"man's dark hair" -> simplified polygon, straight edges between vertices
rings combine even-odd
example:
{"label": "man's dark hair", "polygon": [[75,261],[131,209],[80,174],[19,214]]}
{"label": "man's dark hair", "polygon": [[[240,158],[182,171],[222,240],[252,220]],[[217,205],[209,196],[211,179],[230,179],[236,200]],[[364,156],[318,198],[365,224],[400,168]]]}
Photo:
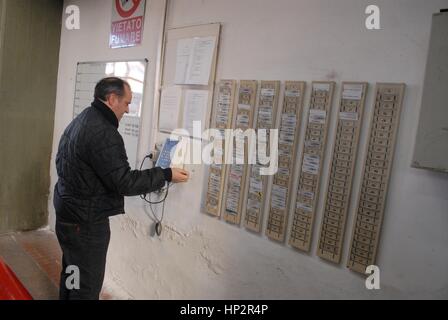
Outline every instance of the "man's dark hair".
{"label": "man's dark hair", "polygon": [[125,91],[124,86],[127,85],[130,89],[130,85],[125,81],[117,77],[109,77],[101,79],[95,86],[94,98],[106,101],[109,95],[113,93],[120,97],[124,97]]}

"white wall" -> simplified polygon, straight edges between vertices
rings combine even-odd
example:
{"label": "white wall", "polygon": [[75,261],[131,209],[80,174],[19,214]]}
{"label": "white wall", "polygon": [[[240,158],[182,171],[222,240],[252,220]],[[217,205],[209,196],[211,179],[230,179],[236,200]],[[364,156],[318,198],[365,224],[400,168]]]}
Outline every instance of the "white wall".
{"label": "white wall", "polygon": [[[106,282],[118,284],[123,290],[123,294],[132,298],[223,299],[245,298],[297,299],[302,298],[448,298],[448,251],[446,247],[448,239],[448,176],[410,168],[419,113],[425,62],[432,14],[448,5],[448,0],[375,0],[381,11],[381,31],[369,31],[364,28],[365,9],[372,1],[346,0],[174,0],[169,3],[168,28],[220,21],[223,26],[216,79],[301,80],[336,80],[338,94],[341,81],[366,81],[370,83],[365,114],[370,115],[375,82],[403,82],[407,85],[377,262],[381,269],[381,291],[365,290],[364,278],[346,269],[345,264],[353,210],[349,217],[342,265],[336,266],[325,262],[315,256],[321,209],[317,214],[311,254],[305,254],[200,213],[201,188],[203,175],[200,167],[189,167],[193,172],[191,183],[171,189],[165,214],[165,229],[160,239],[153,236],[149,208],[145,208],[140,199],[126,199],[126,216],[112,218],[112,236],[108,259]],[[81,31],[62,31],[52,166],[52,186],[56,181],[54,158],[60,135],[71,119],[76,65],[77,61],[141,58],[150,59],[139,159],[157,138],[154,134],[155,114],[152,110],[158,44],[163,12],[163,0],[149,0],[143,44],[136,48],[109,50],[107,43],[112,3],[106,0],[86,1],[64,1],[79,5],[81,10]],[[357,163],[354,190],[359,186],[361,163]],[[365,145],[367,126],[362,130],[361,145]],[[54,222],[54,212],[50,198],[49,208]],[[328,156],[323,171],[328,172]],[[326,184],[325,174],[321,186]]]}

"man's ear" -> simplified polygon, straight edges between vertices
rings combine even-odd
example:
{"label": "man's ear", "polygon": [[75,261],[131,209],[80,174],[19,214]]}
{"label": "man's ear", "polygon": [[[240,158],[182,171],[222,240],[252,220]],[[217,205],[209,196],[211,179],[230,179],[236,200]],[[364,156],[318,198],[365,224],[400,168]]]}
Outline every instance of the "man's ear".
{"label": "man's ear", "polygon": [[116,103],[116,98],[117,98],[115,94],[114,93],[110,93],[112,94],[109,94],[106,101],[108,102],[109,106],[113,107]]}

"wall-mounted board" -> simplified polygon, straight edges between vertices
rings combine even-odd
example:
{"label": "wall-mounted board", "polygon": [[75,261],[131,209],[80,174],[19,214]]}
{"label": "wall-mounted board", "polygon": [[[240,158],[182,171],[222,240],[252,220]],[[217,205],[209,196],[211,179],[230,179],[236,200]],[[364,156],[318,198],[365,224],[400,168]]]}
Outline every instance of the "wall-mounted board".
{"label": "wall-mounted board", "polygon": [[[259,93],[258,104],[255,129],[257,130],[257,156],[256,163],[250,166],[249,186],[248,190],[247,201],[244,224],[246,228],[255,232],[260,232],[261,230],[267,189],[268,175],[261,175],[261,170],[266,168],[270,165],[265,163],[264,159],[260,159],[260,157],[267,157],[272,155],[269,148],[270,142],[270,130],[275,128],[277,109],[280,90],[280,81],[261,81]],[[266,130],[266,136],[258,134],[260,129]],[[267,139],[264,141],[262,137]]]}
{"label": "wall-mounted board", "polygon": [[448,77],[448,12],[441,12],[433,15],[431,33],[425,75],[419,122],[412,163],[413,167],[448,173],[448,116],[447,99]]}
{"label": "wall-mounted board", "polygon": [[322,258],[339,264],[344,239],[346,219],[349,210],[351,189],[355,166],[360,132],[362,125],[363,113],[367,89],[367,83],[359,82],[342,82],[339,110],[334,146],[333,147],[329,181],[326,189],[324,211],[320,231],[317,255]]}
{"label": "wall-mounted board", "polygon": [[[209,168],[209,174],[207,186],[207,192],[205,202],[205,212],[214,216],[220,216],[224,190],[225,175],[228,165],[225,164],[225,141],[220,139],[214,142],[214,150],[219,153],[223,163],[212,163]],[[222,138],[225,138],[225,130],[231,128],[234,103],[235,98],[236,82],[235,80],[221,80],[218,85],[218,92],[213,115],[212,127],[220,131]]]}
{"label": "wall-mounted board", "polygon": [[386,198],[391,171],[404,93],[405,85],[393,83],[377,83],[374,105],[374,113],[370,129],[366,157],[364,165],[356,213],[354,221],[347,267],[354,271],[365,273],[366,267],[375,263],[378,247],[381,226],[385,210]]}
{"label": "wall-mounted board", "polygon": [[293,175],[295,164],[295,156],[299,138],[300,128],[305,90],[306,83],[302,81],[285,81],[284,95],[280,117],[278,149],[278,171],[274,176],[271,188],[271,193],[269,201],[266,234],[268,238],[278,241],[284,241],[288,211],[288,205],[292,193]]}
{"label": "wall-mounted board", "polygon": [[301,164],[296,200],[291,209],[293,213],[293,218],[289,240],[289,244],[293,247],[308,252],[310,248],[314,220],[320,188],[320,180],[326,145],[328,128],[330,120],[331,108],[335,83],[333,82],[313,82],[310,100],[310,105]]}
{"label": "wall-mounted board", "polygon": [[[168,29],[165,35],[163,55],[161,93],[165,90],[174,87],[180,87],[182,91],[181,96],[180,110],[172,113],[178,115],[179,119],[173,119],[173,122],[178,122],[181,128],[190,130],[190,136],[194,136],[192,131],[191,133],[192,121],[202,120],[202,125],[201,132],[209,127],[212,107],[215,82],[215,77],[221,27],[219,23],[212,24],[208,24]],[[159,131],[167,133],[172,133],[168,130],[159,126]],[[160,114],[163,110],[160,105],[161,99],[159,99],[159,124],[160,122]]]}
{"label": "wall-mounted board", "polygon": [[[244,197],[244,193],[247,179],[248,157],[249,148],[246,142],[243,148],[237,148],[237,144],[234,140],[233,146],[232,163],[227,171],[226,188],[223,217],[227,222],[239,225],[241,220]],[[237,103],[234,119],[234,129],[239,129],[243,132],[253,127],[258,82],[254,80],[241,80],[238,90]]]}

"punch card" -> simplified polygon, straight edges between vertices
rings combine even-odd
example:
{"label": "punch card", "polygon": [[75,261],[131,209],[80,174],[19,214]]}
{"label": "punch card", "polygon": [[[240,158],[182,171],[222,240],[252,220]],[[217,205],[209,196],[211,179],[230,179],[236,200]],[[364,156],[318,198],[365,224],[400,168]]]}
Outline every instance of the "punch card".
{"label": "punch card", "polygon": [[[268,176],[260,175],[260,169],[267,167],[260,155],[266,157],[270,155],[269,142],[270,144],[270,129],[273,129],[275,125],[280,85],[280,81],[261,81],[255,129],[257,132],[257,153],[256,164],[250,165],[249,169],[250,173],[249,180],[249,185],[244,224],[246,228],[255,232],[260,232],[264,209],[266,190],[266,185],[268,181]],[[259,129],[265,129],[267,136],[259,135]]]}
{"label": "punch card", "polygon": [[[211,215],[216,216],[221,216],[221,208],[225,174],[227,166],[224,164],[224,140],[217,139],[214,143],[214,150],[221,159],[221,164],[217,163],[211,164],[209,168],[209,174],[206,201],[206,212]],[[215,110],[213,127],[220,131],[222,138],[225,138],[225,129],[229,129],[231,127],[236,85],[236,80],[220,80],[218,87],[218,93]]]}
{"label": "punch card", "polygon": [[289,240],[289,244],[298,249],[308,252],[310,247],[314,219],[319,192],[321,172],[326,143],[334,89],[334,82],[313,82],[310,100],[310,106],[305,138],[298,184],[296,200],[291,209],[294,213]]}
{"label": "punch card", "polygon": [[[228,222],[235,224],[240,224],[243,202],[246,179],[248,165],[247,164],[248,159],[247,155],[248,151],[248,147],[246,141],[243,148],[237,148],[234,140],[233,147],[232,162],[227,174],[227,184],[225,205],[224,214],[224,219]],[[243,132],[247,129],[252,128],[253,124],[254,113],[257,90],[257,81],[253,80],[241,80],[238,94],[234,128],[239,129]]]}
{"label": "punch card", "polygon": [[325,203],[322,221],[321,223],[317,255],[322,258],[335,263],[339,263],[343,244],[346,220],[350,203],[350,198],[352,183],[356,161],[360,131],[362,124],[363,113],[367,89],[367,83],[355,82],[342,82],[338,119],[335,138],[335,143],[332,152],[332,159],[329,179],[325,197]]}
{"label": "punch card", "polygon": [[305,89],[305,82],[297,81],[286,81],[283,102],[280,117],[278,149],[278,171],[274,176],[268,208],[268,216],[266,234],[270,239],[278,241],[284,241],[287,221],[287,205],[290,201],[292,183],[293,169],[295,160],[296,148],[299,138],[300,129]]}
{"label": "punch card", "polygon": [[364,274],[368,266],[375,264],[382,220],[384,213],[387,191],[392,164],[405,86],[405,84],[379,83],[376,86],[376,96],[374,104],[374,113],[370,129],[367,153],[363,168],[361,188],[359,195],[356,214],[354,220],[353,229],[347,266],[350,269]]}

